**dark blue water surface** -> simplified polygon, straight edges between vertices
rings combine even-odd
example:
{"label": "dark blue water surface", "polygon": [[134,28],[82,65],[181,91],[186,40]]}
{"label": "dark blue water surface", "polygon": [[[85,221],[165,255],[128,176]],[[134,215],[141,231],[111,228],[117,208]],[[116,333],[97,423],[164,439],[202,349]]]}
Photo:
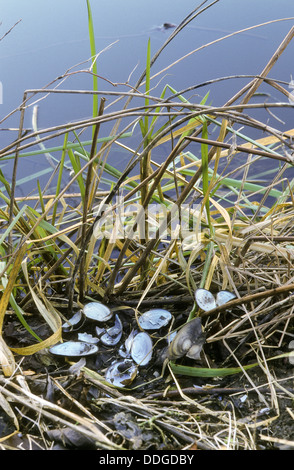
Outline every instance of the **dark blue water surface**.
{"label": "dark blue water surface", "polygon": [[[32,0],[28,2],[21,0],[0,0],[0,38],[18,21],[22,20],[0,43],[0,79],[2,86],[2,102],[0,106],[1,128],[18,128],[20,113],[15,113],[7,120],[2,119],[20,105],[25,89],[42,88],[72,67],[90,58],[90,51],[86,0]],[[91,5],[95,28],[96,50],[102,51],[109,46],[98,58],[98,74],[114,82],[125,83],[133,69],[130,84],[134,85],[145,67],[147,42],[151,38],[152,55],[163,44],[172,30],[161,30],[157,27],[166,22],[177,24],[197,6],[199,2],[191,1],[150,0],[146,2],[130,0],[92,0]],[[164,84],[168,83],[178,90],[215,78],[231,75],[260,73],[294,23],[293,19],[269,24],[224,40],[195,52],[154,79],[153,85],[163,80],[152,93],[159,95]],[[293,16],[293,2],[289,0],[221,0],[199,16],[168,45],[152,69],[152,73],[157,73],[186,54],[231,32],[269,21]],[[64,95],[53,95],[39,102],[38,121],[39,128],[44,128],[92,116],[92,98],[88,96]],[[217,83],[199,90],[188,95],[198,102],[210,90],[209,102],[215,105],[222,105],[247,82],[244,78]],[[289,82],[294,74],[294,42],[292,42],[270,72],[269,77]],[[40,171],[49,165],[42,155],[21,160],[18,171],[18,178]],[[61,85],[65,89],[92,89],[92,78],[88,73],[77,73]],[[290,129],[294,127],[293,109],[275,111],[282,122],[274,120],[268,115],[269,123],[278,128]],[[1,149],[16,138],[18,132],[1,130]],[[9,181],[12,167],[12,160],[0,161],[3,171]],[[273,89],[263,85],[262,90],[271,94],[270,101],[281,101],[282,97]],[[110,154],[110,162],[122,169],[127,161]],[[98,90],[109,90],[114,89],[105,80],[99,79]],[[25,127],[31,128],[32,107],[26,111]],[[90,66],[88,62],[73,69],[77,71]],[[19,189],[20,193],[26,190],[25,186]]]}

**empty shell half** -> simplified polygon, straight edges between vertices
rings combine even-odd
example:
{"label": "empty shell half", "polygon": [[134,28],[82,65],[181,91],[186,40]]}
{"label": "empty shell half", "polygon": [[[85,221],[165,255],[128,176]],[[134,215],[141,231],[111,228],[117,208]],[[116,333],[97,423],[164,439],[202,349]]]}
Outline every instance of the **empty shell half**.
{"label": "empty shell half", "polygon": [[98,351],[98,347],[96,345],[85,342],[77,341],[70,341],[58,344],[52,346],[48,351],[53,354],[58,356],[69,357],[79,357],[94,354]]}
{"label": "empty shell half", "polygon": [[199,317],[192,320],[184,325],[179,331],[169,346],[167,355],[170,360],[175,360],[180,358],[184,356],[194,359],[199,359],[201,350],[205,341],[205,336],[202,330],[201,321]]}
{"label": "empty shell half", "polygon": [[147,365],[150,361],[152,357],[152,350],[153,344],[151,339],[149,335],[144,332],[140,332],[134,336],[131,346],[130,352],[132,358],[138,365],[142,366]]}
{"label": "empty shell half", "polygon": [[203,310],[207,312],[215,308],[228,302],[236,297],[233,293],[223,290],[224,291],[219,291],[216,297],[208,290],[202,288],[198,288],[195,292],[195,299],[198,306]]}
{"label": "empty shell half", "polygon": [[65,333],[67,332],[74,331],[80,328],[82,325],[85,319],[84,318],[81,310],[80,310],[73,315],[73,316],[62,325],[62,328]]}
{"label": "empty shell half", "polygon": [[112,318],[113,314],[109,308],[103,304],[99,302],[91,302],[87,304],[86,304],[83,309],[84,314],[88,319],[93,320],[99,322],[105,322]]}
{"label": "empty shell half", "polygon": [[93,344],[97,344],[99,342],[99,338],[93,336],[93,335],[86,333],[78,333],[78,340],[84,342],[85,342]]}
{"label": "empty shell half", "polygon": [[236,295],[230,291],[222,290],[223,291],[219,291],[216,296],[216,306],[219,306],[224,304],[236,298]]}
{"label": "empty shell half", "polygon": [[152,309],[144,313],[139,317],[138,322],[141,328],[145,330],[156,330],[161,328],[167,325],[171,320],[172,316],[170,312],[166,310],[157,308],[159,309]]}
{"label": "empty shell half", "polygon": [[117,344],[120,340],[122,335],[122,331],[123,329],[121,321],[118,315],[116,313],[115,317],[115,321],[114,326],[111,327],[107,329],[105,333],[100,337],[100,341],[105,345],[108,346],[112,346]]}
{"label": "empty shell half", "polygon": [[109,384],[118,387],[123,387],[132,383],[137,374],[137,367],[132,360],[124,359],[126,360],[119,361],[112,364],[106,371],[105,378]]}
{"label": "empty shell half", "polygon": [[139,333],[135,330],[132,330],[130,334],[125,341],[124,344],[122,344],[118,351],[120,356],[124,358],[130,358],[131,351],[133,340],[136,334],[138,334]]}

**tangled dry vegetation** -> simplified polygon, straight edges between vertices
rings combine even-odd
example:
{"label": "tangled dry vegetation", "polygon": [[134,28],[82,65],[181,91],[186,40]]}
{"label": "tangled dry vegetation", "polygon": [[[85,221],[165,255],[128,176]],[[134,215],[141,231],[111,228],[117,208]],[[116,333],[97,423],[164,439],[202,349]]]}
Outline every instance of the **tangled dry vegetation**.
{"label": "tangled dry vegetation", "polygon": [[[293,338],[294,241],[293,224],[293,129],[280,130],[254,117],[255,110],[263,110],[266,119],[293,105],[286,84],[269,78],[269,72],[294,36],[292,28],[259,75],[252,77],[223,77],[179,92],[166,84],[158,98],[151,67],[165,46],[202,10],[197,8],[172,34],[153,59],[148,48],[146,69],[135,86],[107,82],[109,90],[98,92],[96,62],[92,60],[90,69],[78,71],[94,75],[93,90],[65,90],[61,85],[77,71],[70,70],[42,90],[26,90],[21,107],[18,139],[2,149],[0,162],[13,157],[14,169],[11,185],[1,171],[0,246],[1,251],[0,354],[2,369],[0,376],[0,418],[1,448],[35,448],[50,449],[59,447],[115,449],[251,449],[293,446],[293,356],[289,355]],[[99,370],[97,358],[74,362],[60,361],[48,354],[48,348],[63,338],[62,323],[89,300],[98,300],[121,312],[125,326],[130,331],[139,314],[151,307],[163,307],[172,311],[175,330],[195,314],[201,316],[206,338],[200,363],[184,360],[166,365],[163,375],[155,344],[153,361],[128,388],[118,389],[105,382],[101,356],[106,364],[118,353],[115,349],[101,354]],[[52,93],[79,95],[92,93],[94,110],[92,118],[39,130],[36,121],[36,103],[45,106],[44,96]],[[17,164],[26,155],[46,155],[50,177],[49,184],[26,197],[17,197]],[[223,106],[207,105],[208,95],[198,103],[191,96],[209,84],[212,96],[214,81],[242,79],[247,84]],[[139,223],[138,207],[146,208],[155,203],[162,209],[155,216],[143,214],[145,226],[152,226],[152,232],[132,237],[110,237],[116,227],[106,225],[105,217],[121,211],[125,229],[136,234]],[[194,291],[199,286],[215,292],[225,288],[235,293],[236,299],[207,313],[194,308]],[[259,87],[273,88],[282,96],[279,102],[250,102]],[[175,225],[171,206],[176,209],[189,228],[194,221],[193,231],[182,233],[181,224]],[[125,156],[126,168],[120,171],[109,162],[114,154]],[[34,107],[33,131],[24,131],[25,114]],[[105,232],[98,239],[95,231],[103,218]],[[82,139],[88,129],[93,133],[90,142]],[[158,162],[155,157],[159,154],[166,156]],[[252,129],[258,138],[250,137]],[[161,231],[167,220],[166,232]]]}

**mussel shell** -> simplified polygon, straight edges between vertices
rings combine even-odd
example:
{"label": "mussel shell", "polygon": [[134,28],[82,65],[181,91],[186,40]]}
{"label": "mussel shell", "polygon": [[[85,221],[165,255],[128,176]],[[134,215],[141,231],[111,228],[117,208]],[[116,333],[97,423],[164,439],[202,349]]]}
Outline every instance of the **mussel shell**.
{"label": "mussel shell", "polygon": [[106,333],[106,328],[104,327],[100,328],[102,327],[96,326],[95,329],[96,334],[99,340],[101,336]]}
{"label": "mussel shell", "polygon": [[94,354],[98,351],[98,347],[96,345],[84,342],[76,341],[70,341],[58,344],[52,346],[48,351],[53,354],[58,356],[69,357],[80,357],[89,355]]}
{"label": "mussel shell", "polygon": [[169,346],[167,355],[170,360],[175,360],[184,356],[194,359],[199,359],[201,350],[203,345],[205,341],[205,336],[202,330],[201,320],[198,316],[191,321],[185,324],[179,331]]}
{"label": "mussel shell", "polygon": [[195,292],[195,299],[198,306],[203,310],[207,312],[215,308],[228,302],[236,297],[232,292],[226,290],[222,290],[218,292],[215,299],[214,295],[208,290],[202,288],[198,288]]}
{"label": "mussel shell", "polygon": [[235,294],[231,292],[226,290],[222,290],[217,293],[216,300],[216,306],[219,306],[224,304],[236,298],[236,296]]}
{"label": "mussel shell", "polygon": [[99,302],[91,302],[87,304],[86,304],[83,309],[84,314],[88,319],[93,320],[99,322],[105,322],[112,318],[113,314],[109,308],[103,304]]}
{"label": "mussel shell", "polygon": [[138,365],[143,366],[147,365],[150,361],[152,357],[152,349],[153,345],[152,340],[148,334],[144,332],[141,332],[134,336],[131,346],[131,357]]}
{"label": "mussel shell", "polygon": [[121,361],[115,362],[107,369],[105,376],[106,381],[110,384],[117,387],[123,387],[132,383],[137,374],[137,367],[132,360],[125,359]]}
{"label": "mussel shell", "polygon": [[138,333],[138,331],[134,330],[132,330],[130,334],[125,341],[125,348],[127,353],[130,354],[132,346],[132,345],[134,338]]}
{"label": "mussel shell", "polygon": [[120,340],[122,336],[122,324],[120,319],[118,315],[115,315],[115,324],[111,328],[107,329],[105,333],[101,336],[100,340],[104,345],[108,346],[112,346],[117,344]]}
{"label": "mussel shell", "polygon": [[124,358],[130,358],[132,344],[133,342],[133,340],[136,334],[138,334],[138,331],[134,330],[132,330],[130,334],[125,341],[124,344],[121,345],[118,351],[119,355]]}
{"label": "mussel shell", "polygon": [[85,333],[78,333],[78,340],[84,342],[92,344],[97,344],[99,342],[99,338],[95,337],[90,334],[83,332]]}
{"label": "mussel shell", "polygon": [[169,333],[166,338],[168,344],[172,344],[171,343],[174,339],[177,333],[178,332],[174,331],[170,333]]}
{"label": "mussel shell", "polygon": [[145,330],[156,330],[161,328],[167,325],[171,320],[172,316],[170,312],[166,310],[158,308],[154,309],[152,309],[144,313],[139,317],[138,322],[141,328]]}
{"label": "mussel shell", "polygon": [[77,312],[68,320],[62,325],[62,330],[66,333],[72,331],[74,331],[80,328],[84,322],[84,318],[81,310],[80,310]]}
{"label": "mussel shell", "polygon": [[216,303],[215,299],[213,295],[210,291],[207,290],[202,288],[198,288],[195,292],[195,299],[197,304],[201,309],[205,311],[209,311],[215,308],[216,307]]}

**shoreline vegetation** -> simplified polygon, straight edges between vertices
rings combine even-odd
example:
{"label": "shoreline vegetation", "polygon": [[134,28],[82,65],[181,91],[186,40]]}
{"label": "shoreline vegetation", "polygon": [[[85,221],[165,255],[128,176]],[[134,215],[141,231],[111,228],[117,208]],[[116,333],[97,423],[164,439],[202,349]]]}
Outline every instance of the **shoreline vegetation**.
{"label": "shoreline vegetation", "polygon": [[[167,67],[152,76],[152,67],[164,49],[190,22],[217,2],[203,2],[178,25],[173,27],[163,46],[152,56],[150,39],[147,44],[146,67],[136,84],[132,85],[132,72],[127,83],[113,83],[100,71],[90,4],[87,0],[91,60],[70,69],[43,88],[26,90],[21,105],[2,120],[1,125],[15,112],[20,116],[18,138],[0,151],[0,406],[8,422],[0,437],[0,448],[18,448],[22,432],[23,445],[30,447],[32,436],[36,447],[48,450],[58,443],[70,448],[94,448],[112,450],[170,449],[174,450],[219,449],[250,450],[293,447],[293,372],[294,208],[293,201],[294,129],[281,122],[277,115],[294,104],[292,82],[270,79],[270,72],[294,37],[294,25],[257,75],[218,77],[179,91],[163,81]],[[49,355],[48,348],[64,340],[63,323],[87,303],[98,301],[121,313],[125,325],[138,326],[138,317],[148,308],[168,308],[174,319],[169,332],[176,331],[195,317],[200,316],[206,339],[199,363],[188,360],[152,362],[128,388],[115,387],[105,381],[104,374],[107,362],[117,355],[117,348],[101,354],[100,371],[95,361],[58,362]],[[38,106],[45,106],[49,94],[92,96],[93,117],[44,129],[38,129]],[[207,312],[198,309],[194,296],[196,288],[204,288],[214,293],[224,289],[233,292],[236,298]],[[223,106],[212,106],[214,83],[229,81],[245,83]],[[44,155],[49,166],[37,174],[18,179],[19,161]],[[90,74],[93,79],[93,90],[66,90],[66,80],[77,74]],[[17,186],[30,182],[36,189],[26,196],[17,196]],[[127,164],[122,171],[109,163],[109,156],[116,153]],[[273,90],[280,95],[280,101],[262,101],[264,93]],[[8,181],[2,163],[13,160],[12,181]],[[33,109],[32,129],[25,129],[27,112]],[[205,45],[201,49],[239,33],[235,32]],[[161,338],[153,337],[154,357]],[[194,93],[209,89],[196,103]],[[268,124],[268,117],[278,122],[277,128]],[[44,188],[39,182],[47,174],[48,180]],[[250,31],[263,25],[256,25],[241,31]],[[159,153],[163,156],[160,162],[154,157]]]}

